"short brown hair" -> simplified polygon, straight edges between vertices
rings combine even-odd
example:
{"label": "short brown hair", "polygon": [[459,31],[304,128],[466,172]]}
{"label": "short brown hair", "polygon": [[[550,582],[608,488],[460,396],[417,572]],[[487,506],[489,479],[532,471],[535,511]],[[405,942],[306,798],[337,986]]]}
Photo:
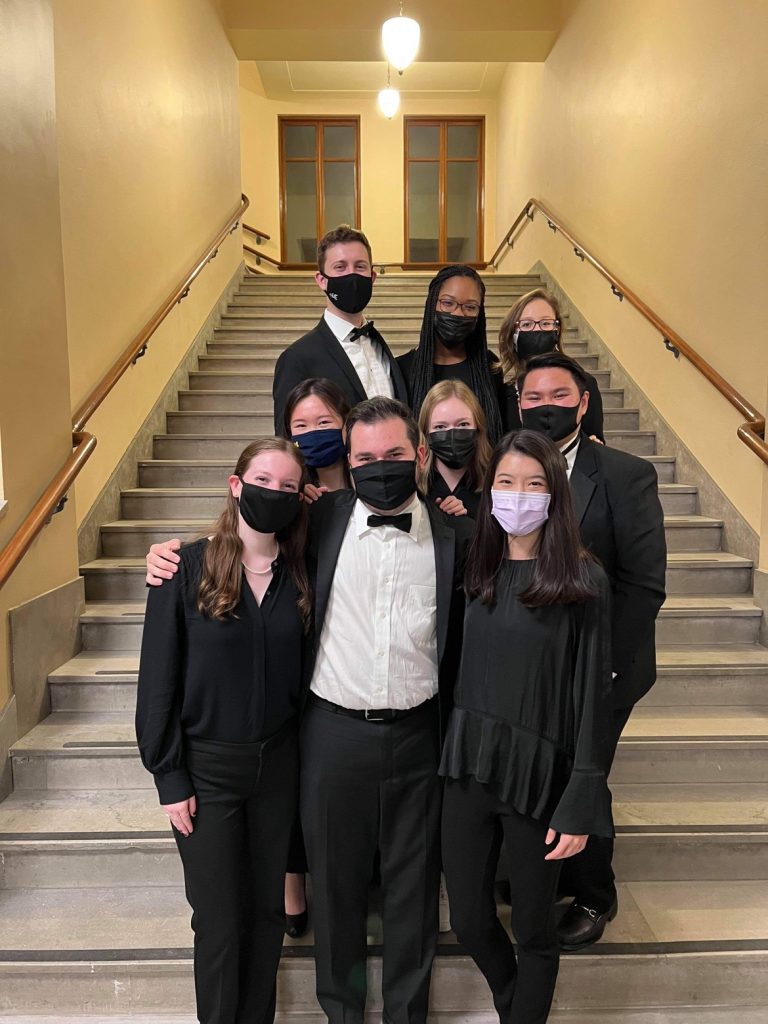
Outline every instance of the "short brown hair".
{"label": "short brown hair", "polygon": [[351,451],[351,436],[353,428],[357,423],[371,424],[393,419],[400,419],[405,423],[408,439],[416,452],[421,442],[421,436],[418,424],[411,414],[407,406],[398,400],[382,396],[378,396],[359,403],[353,407],[346,420],[346,431],[347,451]]}
{"label": "short brown hair", "polygon": [[[538,299],[545,301],[552,307],[555,317],[560,323],[559,333],[562,334],[562,317],[559,303],[556,297],[550,292],[542,288],[537,288],[525,294],[514,304],[505,317],[499,329],[499,352],[505,381],[514,382],[524,368],[522,361],[518,357],[514,342],[514,332],[524,309],[531,302]],[[555,351],[561,351],[559,337]]]}
{"label": "short brown hair", "polygon": [[319,240],[317,251],[317,258],[319,273],[325,274],[324,266],[326,253],[329,248],[339,243],[357,242],[363,245],[367,250],[369,262],[372,262],[372,253],[370,244],[367,238],[361,231],[346,224],[342,224],[328,232]]}

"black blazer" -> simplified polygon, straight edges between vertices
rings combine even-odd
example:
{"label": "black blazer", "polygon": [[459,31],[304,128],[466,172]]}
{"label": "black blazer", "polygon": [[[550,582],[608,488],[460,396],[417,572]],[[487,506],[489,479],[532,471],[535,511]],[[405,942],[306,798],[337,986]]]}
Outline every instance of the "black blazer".
{"label": "black blazer", "polygon": [[[589,394],[589,400],[587,410],[581,422],[581,431],[589,437],[594,435],[604,442],[604,420],[602,399],[598,385],[594,376],[584,371],[587,379],[587,390]],[[505,396],[502,408],[502,414],[504,422],[504,428],[507,432],[521,429],[522,425],[520,415],[517,392],[514,382],[504,384]]]}
{"label": "black blazer", "polygon": [[655,619],[665,598],[666,547],[663,514],[658,495],[657,475],[653,465],[638,457],[591,441],[583,433],[569,481],[583,542],[600,561],[612,585],[612,666],[617,675],[613,688],[613,703],[616,708],[630,707],[650,689],[656,678],[655,642]]}
{"label": "black blazer", "polygon": [[[464,609],[463,579],[467,555],[475,525],[464,517],[449,517],[431,502],[427,501],[425,507],[430,517],[435,551],[437,622],[437,645],[441,734],[443,734],[452,705],[454,688],[460,657]],[[322,632],[332,584],[342,543],[356,500],[355,491],[346,490],[327,493],[312,505],[307,563],[315,595],[315,639],[318,644]]]}
{"label": "black blazer", "polygon": [[[275,434],[282,436],[284,412],[288,395],[296,385],[310,378],[326,378],[332,380],[341,388],[352,406],[367,398],[359,377],[340,343],[322,316],[316,327],[288,347],[279,357],[276,365],[273,384]],[[381,345],[384,355],[389,361],[394,397],[406,403],[408,399],[405,381],[395,358],[381,335],[375,331],[375,340]]]}

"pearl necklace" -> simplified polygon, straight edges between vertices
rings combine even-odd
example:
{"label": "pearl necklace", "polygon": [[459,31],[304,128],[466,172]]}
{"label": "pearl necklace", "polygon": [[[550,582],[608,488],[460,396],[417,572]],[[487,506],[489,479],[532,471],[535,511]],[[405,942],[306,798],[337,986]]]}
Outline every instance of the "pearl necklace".
{"label": "pearl necklace", "polygon": [[[248,572],[255,575],[267,575],[273,571],[272,564],[265,570],[257,570],[250,567],[245,564],[245,562],[241,562],[244,569]],[[278,557],[279,551],[279,547],[273,556],[272,563]]]}

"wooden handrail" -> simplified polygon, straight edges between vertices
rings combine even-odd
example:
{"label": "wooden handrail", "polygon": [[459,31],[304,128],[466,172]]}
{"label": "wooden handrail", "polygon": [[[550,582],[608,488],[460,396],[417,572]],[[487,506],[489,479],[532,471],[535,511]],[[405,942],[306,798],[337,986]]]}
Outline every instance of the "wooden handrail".
{"label": "wooden handrail", "polygon": [[9,542],[0,554],[0,589],[4,585],[37,536],[57,512],[61,511],[67,499],[65,495],[97,445],[97,439],[91,434],[84,432],[73,432],[73,451],[36,503],[32,510],[18,528]]}
{"label": "wooden handrail", "polygon": [[176,304],[186,298],[192,285],[207,264],[218,254],[219,248],[228,235],[236,230],[249,203],[248,197],[242,194],[239,206],[187,273],[180,284],[174,289],[77,410],[73,418],[72,453],[51,481],[5,547],[0,552],[0,588],[4,585],[35,539],[55,514],[61,510],[67,499],[66,495],[96,446],[97,438],[83,429],[85,425],[129,367],[145,354],[149,340]]}
{"label": "wooden handrail", "polygon": [[551,230],[562,235],[571,245],[575,256],[583,262],[589,263],[609,284],[613,293],[620,301],[626,299],[660,334],[666,348],[677,358],[682,354],[746,420],[737,429],[738,438],[768,466],[768,445],[765,439],[766,420],[754,406],[706,360],[597,258],[588,251],[563,224],[561,220],[539,199],[530,198],[517,217],[492,257],[490,263],[496,270],[503,254],[511,248],[528,223],[532,221],[537,210],[543,214]]}
{"label": "wooden handrail", "polygon": [[271,236],[267,233],[257,228],[245,223],[242,224],[243,229],[267,241],[271,240]]}
{"label": "wooden handrail", "polygon": [[284,265],[278,260],[271,256],[256,249],[245,243],[243,245],[243,250],[253,255],[257,258],[257,265],[262,260],[274,265],[279,269],[283,269]]}

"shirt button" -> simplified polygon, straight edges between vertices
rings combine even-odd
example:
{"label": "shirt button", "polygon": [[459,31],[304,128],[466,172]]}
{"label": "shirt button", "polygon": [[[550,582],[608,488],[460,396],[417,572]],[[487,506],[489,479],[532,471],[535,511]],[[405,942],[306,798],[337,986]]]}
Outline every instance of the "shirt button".
{"label": "shirt button", "polygon": [[386,619],[387,615],[384,611],[380,614],[380,618],[382,619]]}

